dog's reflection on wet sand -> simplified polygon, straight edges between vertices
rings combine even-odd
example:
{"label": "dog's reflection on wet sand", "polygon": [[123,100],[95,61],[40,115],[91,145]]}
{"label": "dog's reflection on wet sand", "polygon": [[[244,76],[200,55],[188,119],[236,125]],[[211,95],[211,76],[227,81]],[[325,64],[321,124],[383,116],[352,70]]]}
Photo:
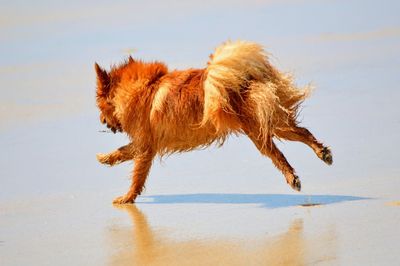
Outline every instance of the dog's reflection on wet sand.
{"label": "dog's reflection on wet sand", "polygon": [[321,245],[327,246],[324,240],[328,239],[332,242],[335,238],[333,232],[328,232],[326,236],[310,239],[304,235],[303,219],[294,219],[285,233],[272,237],[268,237],[264,240],[260,241],[225,239],[204,239],[180,240],[172,239],[151,228],[145,215],[134,205],[123,205],[115,207],[127,212],[132,220],[132,229],[124,227],[114,226],[111,231],[113,253],[110,261],[112,265],[304,265],[335,260],[331,247],[332,243],[328,244],[328,249],[322,248],[318,242],[322,241]]}

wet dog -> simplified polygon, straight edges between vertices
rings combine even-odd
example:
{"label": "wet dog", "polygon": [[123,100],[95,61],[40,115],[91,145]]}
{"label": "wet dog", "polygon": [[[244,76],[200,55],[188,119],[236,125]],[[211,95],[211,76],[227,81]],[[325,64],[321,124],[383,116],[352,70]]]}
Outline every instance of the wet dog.
{"label": "wet dog", "polygon": [[131,57],[122,64],[112,67],[110,71],[103,70],[96,62],[95,67],[97,75],[97,105],[100,110],[100,121],[114,132],[124,132],[130,137],[130,143],[110,153],[97,155],[98,160],[103,164],[114,165],[131,159],[135,162],[130,189],[126,194],[113,200],[116,204],[132,203],[142,191],[154,157],[179,152],[184,152],[216,143],[222,145],[230,134],[244,134],[248,136],[263,155],[268,156],[285,177],[286,181],[293,189],[300,191],[301,187],[300,179],[284,156],[274,143],[274,138],[302,142],[311,147],[319,158],[328,164],[332,164],[332,157],[330,149],[317,140],[307,129],[299,126],[296,120],[299,106],[309,93],[309,87],[301,88],[295,86],[290,75],[282,73],[270,64],[267,54],[259,44],[243,41],[225,43],[217,48],[205,68],[169,71],[166,65],[160,62],[144,62]]}

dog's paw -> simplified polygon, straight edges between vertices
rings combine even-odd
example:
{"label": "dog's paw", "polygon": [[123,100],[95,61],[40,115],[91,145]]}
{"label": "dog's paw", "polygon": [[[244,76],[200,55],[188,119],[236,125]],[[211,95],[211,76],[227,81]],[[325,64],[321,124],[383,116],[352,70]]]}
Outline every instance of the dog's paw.
{"label": "dog's paw", "polygon": [[99,153],[95,155],[97,156],[96,157],[99,162],[103,164],[106,164],[107,162],[107,156],[108,158],[107,154]]}
{"label": "dog's paw", "polygon": [[332,153],[329,147],[324,147],[321,152],[320,155],[321,160],[323,160],[326,164],[331,165],[332,165],[333,161]]}
{"label": "dog's paw", "polygon": [[300,192],[301,190],[301,183],[300,178],[296,175],[294,175],[294,178],[290,181],[288,182],[289,184],[292,188],[293,189]]}
{"label": "dog's paw", "polygon": [[135,199],[135,197],[130,195],[126,195],[118,197],[113,200],[113,204],[133,204]]}
{"label": "dog's paw", "polygon": [[103,164],[106,164],[111,166],[115,163],[111,160],[111,156],[110,158],[109,154],[98,153],[97,155],[96,153],[96,157],[99,162]]}

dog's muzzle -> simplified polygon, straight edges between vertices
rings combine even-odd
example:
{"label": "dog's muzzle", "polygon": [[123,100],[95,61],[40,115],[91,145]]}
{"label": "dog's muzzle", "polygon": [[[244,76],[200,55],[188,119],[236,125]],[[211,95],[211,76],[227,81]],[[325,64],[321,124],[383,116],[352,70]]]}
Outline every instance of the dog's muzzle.
{"label": "dog's muzzle", "polygon": [[109,128],[114,134],[118,132],[122,132],[122,129],[119,124],[117,127],[111,126],[108,124],[107,123],[107,128]]}
{"label": "dog's muzzle", "polygon": [[114,134],[118,132],[122,132],[122,127],[118,122],[117,126],[113,126],[109,124],[103,115],[100,116],[100,121],[102,124],[106,124],[107,128],[111,130]]}

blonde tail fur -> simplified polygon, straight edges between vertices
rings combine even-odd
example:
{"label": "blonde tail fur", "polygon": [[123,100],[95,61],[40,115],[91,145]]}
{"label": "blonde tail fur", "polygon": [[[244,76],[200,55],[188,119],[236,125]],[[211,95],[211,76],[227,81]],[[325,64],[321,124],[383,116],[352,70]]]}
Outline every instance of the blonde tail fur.
{"label": "blonde tail fur", "polygon": [[202,122],[203,125],[209,122],[213,124],[217,131],[221,131],[225,130],[226,121],[235,120],[237,111],[232,104],[232,98],[235,97],[243,101],[244,107],[254,114],[260,128],[260,136],[263,138],[270,134],[273,127],[278,121],[295,119],[299,104],[307,97],[309,90],[306,88],[301,90],[294,86],[290,76],[281,73],[277,70],[269,63],[267,55],[263,48],[259,44],[243,41],[237,41],[235,42],[228,42],[217,48],[212,56],[207,68],[207,75],[204,84],[204,112]]}

